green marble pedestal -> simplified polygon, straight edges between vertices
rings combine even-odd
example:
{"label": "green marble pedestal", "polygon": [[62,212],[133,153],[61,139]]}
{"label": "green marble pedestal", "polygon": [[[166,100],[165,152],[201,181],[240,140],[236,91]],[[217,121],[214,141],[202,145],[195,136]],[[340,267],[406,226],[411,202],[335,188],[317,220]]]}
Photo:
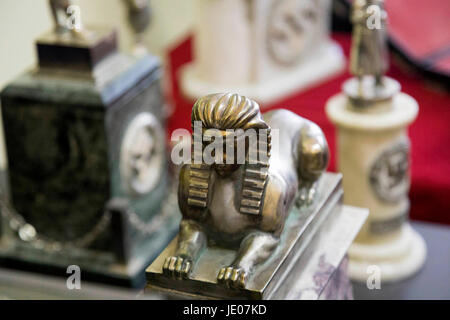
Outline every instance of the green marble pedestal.
{"label": "green marble pedestal", "polygon": [[46,35],[38,41],[39,67],[26,73],[6,86],[1,95],[4,130],[8,161],[8,176],[10,196],[1,199],[0,259],[4,265],[54,273],[66,276],[67,265],[77,265],[94,280],[140,285],[144,278],[144,268],[164,248],[178,227],[179,217],[176,201],[167,199],[171,183],[167,163],[165,133],[165,109],[160,87],[161,68],[158,59],[149,55],[138,58],[117,52],[115,32],[93,31],[91,38],[76,43]]}

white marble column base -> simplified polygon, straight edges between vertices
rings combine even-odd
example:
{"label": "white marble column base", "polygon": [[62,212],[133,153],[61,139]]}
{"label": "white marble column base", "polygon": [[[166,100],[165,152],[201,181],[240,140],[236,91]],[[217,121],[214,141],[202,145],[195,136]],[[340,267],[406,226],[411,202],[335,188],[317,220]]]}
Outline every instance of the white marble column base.
{"label": "white marble column base", "polygon": [[367,281],[368,277],[374,274],[373,270],[367,267],[374,265],[380,267],[381,277],[381,283],[399,281],[411,276],[419,270],[423,266],[426,256],[426,246],[422,237],[410,227],[409,223],[403,226],[400,235],[393,240],[388,242],[382,242],[370,244],[353,243],[348,252],[350,260],[349,263],[349,275],[352,280],[363,282]]}
{"label": "white marble column base", "polygon": [[193,99],[197,99],[205,95],[213,93],[228,92],[237,93],[253,99],[262,104],[268,104],[294,93],[301,91],[342,71],[345,66],[345,60],[340,46],[331,40],[327,45],[310,59],[305,59],[302,63],[288,71],[278,73],[271,79],[267,81],[244,84],[239,85],[233,84],[220,84],[212,83],[202,78],[196,71],[195,61],[186,65],[181,71],[181,88],[184,95],[189,98]]}

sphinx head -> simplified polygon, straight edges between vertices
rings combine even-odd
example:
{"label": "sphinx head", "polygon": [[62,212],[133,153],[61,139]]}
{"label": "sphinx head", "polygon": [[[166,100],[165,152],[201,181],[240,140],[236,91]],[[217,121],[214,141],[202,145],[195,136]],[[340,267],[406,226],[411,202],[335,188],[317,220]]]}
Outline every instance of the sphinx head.
{"label": "sphinx head", "polygon": [[227,176],[232,173],[249,159],[249,150],[252,143],[258,143],[256,141],[263,132],[267,135],[270,129],[262,118],[258,104],[254,101],[238,94],[228,94],[220,93],[205,96],[199,99],[193,106],[191,119],[193,132],[200,132],[196,126],[201,125],[201,134],[203,151],[203,155],[211,154],[213,158],[209,163],[216,171],[221,176]]}

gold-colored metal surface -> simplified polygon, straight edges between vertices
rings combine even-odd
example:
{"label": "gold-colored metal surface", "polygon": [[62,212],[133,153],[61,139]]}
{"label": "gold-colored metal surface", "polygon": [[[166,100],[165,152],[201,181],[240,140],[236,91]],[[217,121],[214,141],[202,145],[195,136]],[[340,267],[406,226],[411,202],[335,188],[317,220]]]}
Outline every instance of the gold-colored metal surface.
{"label": "gold-colored metal surface", "polygon": [[[175,249],[172,254],[165,259],[162,268],[166,277],[184,281],[189,278],[205,248],[213,246],[234,252],[231,261],[224,260],[216,275],[217,282],[226,288],[237,289],[245,288],[256,267],[266,262],[278,248],[285,224],[294,205],[298,207],[309,207],[315,198],[317,183],[328,163],[328,147],[324,135],[317,125],[287,110],[275,110],[262,116],[257,103],[245,97],[234,94],[212,94],[199,99],[195,104],[192,111],[192,124],[201,123],[202,127],[201,134],[194,129],[194,135],[201,136],[204,150],[208,145],[204,139],[213,129],[225,136],[233,129],[244,134],[234,133],[234,144],[239,145],[244,137],[245,159],[244,164],[221,162],[232,155],[225,151],[221,157],[216,157],[214,163],[208,164],[202,159],[196,159],[194,151],[193,163],[184,165],[181,170],[179,180],[178,202],[183,217]],[[258,133],[256,143],[245,137],[248,130],[254,130]]]}

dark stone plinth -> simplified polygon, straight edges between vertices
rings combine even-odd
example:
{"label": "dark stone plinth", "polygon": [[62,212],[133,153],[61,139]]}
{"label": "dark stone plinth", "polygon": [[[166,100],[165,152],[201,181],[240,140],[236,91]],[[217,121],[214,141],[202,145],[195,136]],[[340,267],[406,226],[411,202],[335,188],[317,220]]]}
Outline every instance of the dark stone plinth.
{"label": "dark stone plinth", "polygon": [[39,65],[42,68],[59,68],[77,70],[93,70],[95,66],[107,56],[117,51],[117,37],[116,32],[111,30],[92,29],[85,32],[84,38],[79,39],[75,39],[70,32],[62,35],[58,35],[53,32],[48,33],[37,40],[37,50]]}
{"label": "dark stone plinth", "polygon": [[[42,68],[26,73],[5,87],[1,94],[2,112],[8,160],[9,204],[24,222],[33,226],[37,234],[36,238],[24,241],[6,214],[2,216],[0,235],[0,262],[10,267],[27,269],[66,276],[65,271],[69,264],[79,265],[85,274],[89,274],[92,281],[104,281],[136,286],[141,285],[144,278],[144,268],[168,243],[178,227],[179,215],[177,206],[166,207],[170,184],[166,155],[163,151],[161,173],[154,188],[138,194],[130,194],[121,172],[123,141],[132,121],[141,114],[150,114],[161,127],[164,135],[165,122],[164,103],[160,88],[160,64],[157,58],[148,55],[140,58],[131,57],[114,51],[102,58],[101,44],[110,43],[110,38],[91,46],[89,59],[83,60],[86,66],[94,66],[92,71],[74,68],[78,63],[72,63],[69,68],[55,68],[57,64],[63,62],[57,58],[50,68]],[[127,206],[107,206],[110,199],[126,198]],[[142,226],[156,224],[160,227],[151,232],[142,231]],[[47,243],[58,244],[50,246],[37,243],[36,239],[44,239]],[[44,55],[44,59],[50,59],[52,55]],[[165,140],[160,141],[165,151]]]}

